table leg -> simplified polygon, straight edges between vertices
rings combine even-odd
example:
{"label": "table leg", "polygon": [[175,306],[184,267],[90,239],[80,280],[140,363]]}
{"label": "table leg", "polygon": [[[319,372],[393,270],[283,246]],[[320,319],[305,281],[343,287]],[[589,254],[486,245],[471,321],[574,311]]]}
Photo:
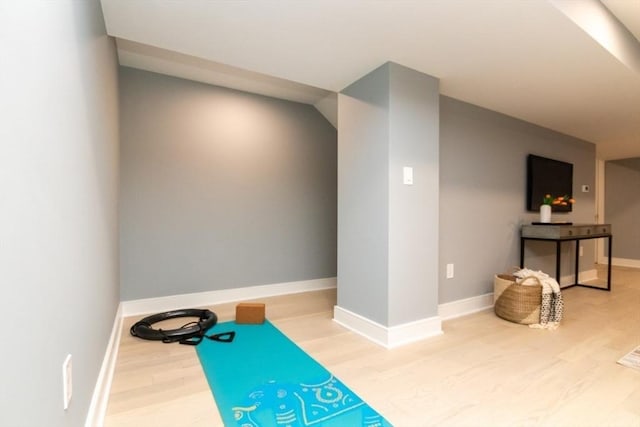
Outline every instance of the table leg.
{"label": "table leg", "polygon": [[561,261],[560,263],[561,249],[561,241],[557,239],[556,244],[556,280],[559,284],[560,282],[560,269]]}
{"label": "table leg", "polygon": [[574,282],[576,285],[579,284],[579,268],[580,244],[580,240],[576,240],[576,244],[575,263],[575,268],[574,272],[575,280]]}
{"label": "table leg", "polygon": [[612,251],[612,235],[608,235],[608,261],[607,282],[607,290],[611,292],[611,271]]}

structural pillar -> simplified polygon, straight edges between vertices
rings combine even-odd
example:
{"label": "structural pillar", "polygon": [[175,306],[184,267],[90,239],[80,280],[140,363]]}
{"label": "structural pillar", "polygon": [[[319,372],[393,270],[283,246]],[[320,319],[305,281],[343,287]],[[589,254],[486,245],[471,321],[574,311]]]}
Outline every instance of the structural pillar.
{"label": "structural pillar", "polygon": [[394,347],[441,333],[441,322],[438,316],[439,108],[439,81],[435,78],[394,63],[386,63],[349,86],[338,95],[338,298],[333,320],[387,347]]}

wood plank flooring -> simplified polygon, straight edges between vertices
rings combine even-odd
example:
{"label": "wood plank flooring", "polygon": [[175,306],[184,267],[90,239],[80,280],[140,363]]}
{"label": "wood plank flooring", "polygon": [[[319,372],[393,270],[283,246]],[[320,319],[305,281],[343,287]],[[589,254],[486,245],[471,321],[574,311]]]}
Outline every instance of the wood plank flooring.
{"label": "wood plank flooring", "polygon": [[[345,383],[396,426],[599,426],[640,427],[640,372],[618,365],[616,361],[640,343],[640,269],[614,268],[612,293],[578,287],[564,290],[565,311],[561,327],[554,331],[532,329],[504,321],[487,311],[443,322],[444,335],[388,351],[341,327],[331,320],[336,290],[315,292],[262,299],[267,305],[267,317],[288,336]],[[106,427],[221,426],[222,422],[194,349],[188,346],[145,341],[131,337],[127,331],[138,318],[126,318],[105,421]],[[235,303],[210,307],[222,321],[233,319]]]}

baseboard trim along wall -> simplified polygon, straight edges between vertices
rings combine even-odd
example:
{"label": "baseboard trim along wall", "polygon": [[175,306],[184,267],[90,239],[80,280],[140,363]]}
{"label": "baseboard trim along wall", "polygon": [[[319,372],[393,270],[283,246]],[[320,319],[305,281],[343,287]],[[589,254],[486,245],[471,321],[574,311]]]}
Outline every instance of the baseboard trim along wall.
{"label": "baseboard trim along wall", "polygon": [[447,320],[471,314],[492,308],[494,304],[493,297],[493,293],[489,293],[482,295],[468,298],[454,301],[452,302],[440,304],[438,307],[438,315],[443,320]]}
{"label": "baseboard trim along wall", "polygon": [[[494,306],[493,293],[489,293],[455,301],[439,304],[437,317],[388,328],[338,306],[334,306],[334,321],[352,331],[359,334],[376,343],[387,348],[392,348],[441,334],[441,321],[452,319],[490,309]],[[579,272],[579,282],[581,283],[598,278],[597,269]],[[561,285],[573,284],[574,275],[561,276]]]}
{"label": "baseboard trim along wall", "polygon": [[121,302],[115,317],[112,331],[95,388],[90,407],[85,423],[85,427],[99,427],[103,426],[122,332],[123,318],[131,316],[168,311],[180,308],[205,306],[282,295],[314,291],[335,288],[337,282],[336,277],[241,288],[170,296],[155,298],[125,301]]}
{"label": "baseboard trim along wall", "polygon": [[438,335],[442,334],[441,323],[439,316],[419,320],[401,325],[390,327],[386,327],[366,318],[341,307],[335,305],[333,320],[344,327],[386,348],[393,348]]}
{"label": "baseboard trim along wall", "polygon": [[108,345],[107,346],[98,377],[85,423],[85,427],[103,427],[113,376],[118,353],[122,330],[123,321],[122,310],[122,304],[119,304],[115,317]]}
{"label": "baseboard trim along wall", "polygon": [[[620,258],[612,257],[612,266],[628,267],[635,268],[640,268],[640,260]],[[608,257],[602,257],[599,261],[600,264],[606,265],[608,261]]]}
{"label": "baseboard trim along wall", "polygon": [[[199,307],[260,298],[335,288],[337,283],[336,277],[241,288],[127,301],[121,302],[115,317],[113,327],[84,427],[102,427],[105,415],[120,342],[124,317],[154,313],[188,307]],[[442,321],[476,313],[493,307],[493,292],[481,295],[438,305],[438,315],[433,317],[392,327],[386,327],[338,306],[334,307],[334,321],[348,329],[386,348],[393,348],[442,334]],[[597,270],[590,270],[580,273],[580,282],[597,278]],[[563,276],[561,282],[573,282],[573,276]],[[640,261],[635,261],[638,265],[627,265],[640,267]]]}
{"label": "baseboard trim along wall", "polygon": [[[583,283],[592,280],[598,279],[598,271],[595,269],[589,270],[581,271],[578,276],[578,282]],[[573,274],[567,275],[562,275],[559,284],[562,286],[560,287],[569,285],[574,284],[575,278]]]}
{"label": "baseboard trim along wall", "polygon": [[162,297],[125,301],[122,302],[123,310],[122,316],[126,317],[161,312],[183,308],[194,308],[237,301],[314,291],[335,288],[337,283],[336,277],[326,278],[248,287],[168,296]]}

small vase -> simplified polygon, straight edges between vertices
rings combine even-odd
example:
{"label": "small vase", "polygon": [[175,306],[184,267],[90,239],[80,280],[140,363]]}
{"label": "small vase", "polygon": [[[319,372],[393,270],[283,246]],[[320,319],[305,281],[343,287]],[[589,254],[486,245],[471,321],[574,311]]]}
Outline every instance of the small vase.
{"label": "small vase", "polygon": [[546,204],[544,204],[540,206],[540,222],[543,223],[550,223],[551,221],[551,206]]}

